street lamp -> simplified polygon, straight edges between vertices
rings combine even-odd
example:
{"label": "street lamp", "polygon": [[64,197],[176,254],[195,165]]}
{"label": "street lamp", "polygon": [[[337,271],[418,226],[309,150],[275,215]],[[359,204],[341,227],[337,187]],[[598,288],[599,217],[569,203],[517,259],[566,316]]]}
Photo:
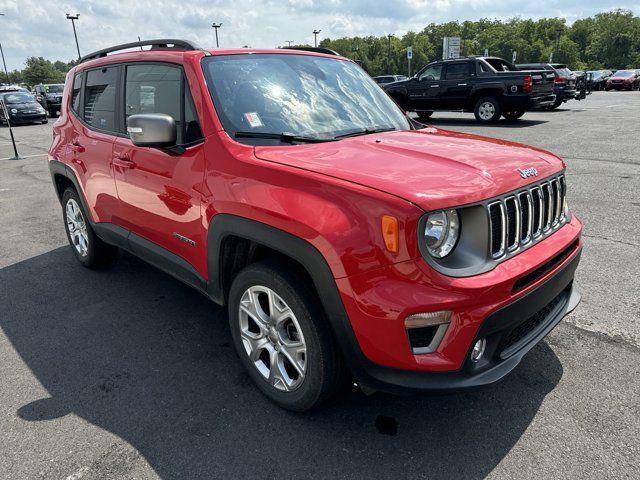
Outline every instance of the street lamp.
{"label": "street lamp", "polygon": [[79,14],[72,15],[70,14],[66,14],[66,18],[70,20],[71,20],[76,44],[78,56],[78,59],[82,58],[81,57],[78,41],[77,34],[75,26],[75,20],[79,20]]}
{"label": "street lamp", "polygon": [[218,30],[222,25],[222,23],[215,23],[215,21],[212,25],[212,29],[213,27],[215,31],[216,44],[216,48],[219,48]]}
{"label": "street lamp", "polygon": [[318,29],[314,29],[312,33],[314,34],[314,40],[316,49],[317,47],[317,35],[322,31]]}
{"label": "street lamp", "polygon": [[387,35],[388,41],[388,49],[387,68],[387,74],[391,74],[390,68],[391,50],[391,38],[395,35],[391,34],[389,34]]}
{"label": "street lamp", "polygon": [[291,46],[293,42],[294,41],[288,40],[287,40],[284,42],[288,44],[288,47],[292,47]]}

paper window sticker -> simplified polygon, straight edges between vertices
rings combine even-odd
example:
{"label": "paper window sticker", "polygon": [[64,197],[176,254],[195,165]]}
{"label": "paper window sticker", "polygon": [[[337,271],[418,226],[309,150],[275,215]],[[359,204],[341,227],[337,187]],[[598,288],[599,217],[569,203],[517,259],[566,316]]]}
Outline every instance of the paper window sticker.
{"label": "paper window sticker", "polygon": [[256,128],[264,126],[264,125],[257,112],[248,112],[244,114],[245,118],[249,124],[251,128]]}

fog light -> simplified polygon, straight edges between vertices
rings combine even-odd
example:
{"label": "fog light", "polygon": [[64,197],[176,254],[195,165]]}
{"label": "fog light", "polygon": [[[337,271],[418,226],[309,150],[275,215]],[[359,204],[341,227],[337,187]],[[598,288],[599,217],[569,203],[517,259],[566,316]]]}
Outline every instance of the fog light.
{"label": "fog light", "polygon": [[486,345],[486,341],[484,337],[476,342],[471,353],[471,361],[473,362],[477,362],[480,360],[484,353]]}

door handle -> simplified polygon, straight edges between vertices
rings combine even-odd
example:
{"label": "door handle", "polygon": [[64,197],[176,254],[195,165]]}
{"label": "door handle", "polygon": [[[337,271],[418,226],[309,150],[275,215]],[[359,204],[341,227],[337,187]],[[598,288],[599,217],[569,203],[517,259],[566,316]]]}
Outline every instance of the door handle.
{"label": "door handle", "polygon": [[440,86],[438,85],[431,85],[430,88],[437,88]]}
{"label": "door handle", "polygon": [[71,150],[74,152],[78,153],[82,153],[85,151],[85,147],[80,144],[77,140],[74,140],[71,145]]}
{"label": "door handle", "polygon": [[458,86],[467,86],[467,83],[459,83]]}
{"label": "door handle", "polygon": [[131,169],[135,168],[135,164],[130,158],[127,154],[117,153],[112,160],[112,164],[119,167],[124,168]]}

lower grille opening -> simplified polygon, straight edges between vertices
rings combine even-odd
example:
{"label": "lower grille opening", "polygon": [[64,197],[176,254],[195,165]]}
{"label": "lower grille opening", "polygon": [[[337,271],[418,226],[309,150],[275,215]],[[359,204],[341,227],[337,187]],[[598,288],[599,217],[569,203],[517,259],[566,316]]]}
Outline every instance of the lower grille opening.
{"label": "lower grille opening", "polygon": [[512,293],[522,289],[530,285],[550,271],[556,266],[567,258],[578,247],[578,240],[577,240],[547,262],[536,269],[517,280],[512,287]]}
{"label": "lower grille opening", "polygon": [[510,348],[519,343],[530,335],[540,326],[547,321],[550,315],[559,304],[565,300],[566,296],[566,290],[564,290],[548,304],[535,314],[524,321],[505,336],[500,350],[502,358],[506,358],[511,355],[515,351],[507,352]]}

